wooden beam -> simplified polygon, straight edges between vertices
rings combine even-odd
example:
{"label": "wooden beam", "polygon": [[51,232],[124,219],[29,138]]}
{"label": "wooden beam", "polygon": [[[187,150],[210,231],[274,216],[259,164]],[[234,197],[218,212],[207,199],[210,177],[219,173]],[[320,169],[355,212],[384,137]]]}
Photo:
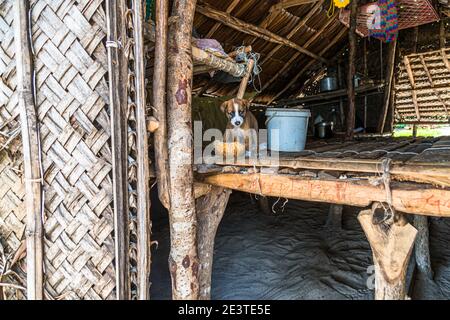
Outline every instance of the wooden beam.
{"label": "wooden beam", "polygon": [[197,5],[196,10],[201,14],[220,22],[229,27],[241,32],[246,33],[251,35],[262,39],[266,41],[284,45],[292,48],[314,59],[322,62],[327,63],[327,60],[320,56],[291,41],[272,32],[266,29],[245,22],[232,16],[229,14],[205,5]]}
{"label": "wooden beam", "polygon": [[150,296],[150,267],[151,261],[150,242],[151,223],[150,216],[150,190],[148,142],[146,104],[145,72],[144,59],[145,61],[144,44],[144,34],[143,29],[144,21],[144,9],[142,1],[135,1],[133,8],[135,71],[134,69],[136,84],[135,88],[136,112],[136,125],[137,171],[137,256],[137,296],[139,300],[149,300]]}
{"label": "wooden beam", "polygon": [[235,77],[242,77],[245,73],[245,68],[243,64],[239,64],[229,60],[222,58],[220,58],[212,54],[193,46],[192,49],[192,54],[194,61],[202,63],[215,69],[221,70]]}
{"label": "wooden beam", "polygon": [[[373,259],[375,267],[375,300],[406,300],[406,272],[417,231],[412,225],[407,222],[403,215],[396,213],[395,222],[393,217],[389,222],[374,223],[374,209],[362,211],[357,217],[366,235],[372,250]],[[383,208],[381,204],[374,204],[374,206]]]}
{"label": "wooden beam", "polygon": [[[129,243],[128,217],[129,213],[128,198],[128,177],[127,173],[128,163],[126,143],[127,143],[126,130],[126,100],[124,92],[126,92],[126,81],[122,80],[127,77],[128,71],[128,63],[123,50],[119,50],[118,46],[107,45],[108,65],[109,95],[110,100],[109,104],[111,123],[112,166],[113,174],[112,180],[113,188],[114,235],[115,251],[116,298],[119,300],[127,300],[131,298],[130,292],[129,269],[129,257],[128,253]],[[119,14],[118,3],[113,0],[108,0],[106,3],[106,13],[107,39],[108,43],[117,43],[120,36],[123,32],[124,23],[122,19],[123,15]]]}
{"label": "wooden beam", "polygon": [[[382,185],[375,186],[366,181],[322,180],[290,175],[270,174],[228,174],[224,173],[198,177],[199,181],[226,188],[260,195],[310,201],[331,203],[363,207],[367,207],[373,202],[387,202],[387,194]],[[450,217],[450,191],[446,189],[426,188],[417,185],[404,183],[392,183],[391,189],[394,208],[398,211],[408,213],[441,217]]]}
{"label": "wooden beam", "polygon": [[[317,62],[313,60],[312,60],[305,65],[296,76],[294,76],[288,84],[280,91],[273,97],[270,100],[267,104],[268,105],[269,105],[275,100],[279,97],[290,88],[293,84],[297,82],[300,77],[312,66]],[[344,26],[335,38],[320,52],[321,55],[324,54],[331,48],[339,41],[340,41],[347,31],[347,30]],[[281,74],[276,73],[276,77],[277,77]]]}
{"label": "wooden beam", "polygon": [[391,92],[394,75],[395,67],[395,59],[396,55],[397,39],[389,43],[388,53],[388,57],[386,71],[385,81],[384,86],[385,84],[384,94],[383,105],[378,124],[377,132],[383,133],[386,122],[391,100]]}
{"label": "wooden beam", "polygon": [[349,63],[347,75],[347,81],[348,103],[346,118],[346,139],[353,139],[354,130],[355,124],[356,108],[355,103],[355,85],[354,81],[356,72],[356,49],[357,33],[356,35],[357,23],[358,7],[357,0],[352,0],[350,7],[350,19],[349,42]]}
{"label": "wooden beam", "polygon": [[24,172],[25,198],[26,222],[25,230],[26,244],[27,300],[43,300],[43,234],[42,215],[43,205],[42,190],[43,178],[41,174],[41,154],[36,112],[34,101],[32,76],[33,64],[30,41],[28,16],[29,1],[14,1],[14,28],[17,92],[22,141]]}
{"label": "wooden beam", "polygon": [[412,98],[416,114],[417,120],[418,121],[420,121],[420,113],[418,105],[417,96],[416,86],[413,73],[411,67],[410,62],[408,56],[404,56],[404,63],[408,76],[412,88],[411,93],[412,91]]}
{"label": "wooden beam", "polygon": [[[209,30],[205,37],[206,38],[211,38],[221,25],[221,23],[220,22],[216,22],[213,27]],[[228,6],[225,11],[226,13],[231,14],[231,13],[236,7],[239,4],[240,0],[233,0]]]}
{"label": "wooden beam", "polygon": [[193,141],[192,122],[192,84],[193,70],[191,36],[196,4],[196,0],[175,0],[169,28],[168,57],[167,100],[169,160],[170,196],[170,208],[169,212],[171,247],[169,258],[169,266],[172,282],[172,297],[176,300],[184,299],[195,300],[199,298],[199,279],[198,275],[199,263],[197,252],[197,221],[195,209],[193,169],[193,153],[192,145]]}
{"label": "wooden beam", "polygon": [[158,130],[155,131],[154,138],[155,166],[159,198],[164,207],[168,209],[170,205],[169,184],[168,151],[167,138],[166,103],[167,56],[167,45],[168,17],[169,5],[168,0],[156,0],[155,10],[156,8],[155,22],[156,26],[155,31],[155,52],[153,78],[153,114],[159,123]]}

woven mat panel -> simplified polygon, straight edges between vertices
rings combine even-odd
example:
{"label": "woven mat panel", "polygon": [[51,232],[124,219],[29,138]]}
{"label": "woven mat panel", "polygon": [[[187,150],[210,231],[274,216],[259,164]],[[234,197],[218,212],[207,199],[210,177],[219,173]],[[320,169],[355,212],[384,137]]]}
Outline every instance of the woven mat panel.
{"label": "woven mat panel", "polygon": [[115,299],[115,272],[113,263],[114,255],[112,196],[110,136],[110,122],[108,112],[108,88],[105,78],[107,70],[106,49],[103,42],[106,34],[105,14],[102,0],[32,0],[32,34],[35,57],[38,115],[40,127],[42,160],[44,174],[45,218],[45,288],[51,296],[67,299]]}

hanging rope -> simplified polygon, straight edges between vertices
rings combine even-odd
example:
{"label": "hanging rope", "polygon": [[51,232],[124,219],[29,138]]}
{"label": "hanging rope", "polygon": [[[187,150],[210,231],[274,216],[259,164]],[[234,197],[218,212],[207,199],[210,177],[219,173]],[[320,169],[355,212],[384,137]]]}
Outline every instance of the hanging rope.
{"label": "hanging rope", "polygon": [[251,83],[256,92],[260,93],[261,91],[262,86],[260,78],[260,73],[262,72],[262,68],[259,63],[260,58],[260,54],[259,53],[251,52],[246,53],[245,50],[245,46],[241,46],[236,49],[237,54],[236,57],[236,61],[238,62],[242,62],[247,66],[249,62],[249,60],[253,60],[254,62],[253,70],[249,79],[249,84]]}

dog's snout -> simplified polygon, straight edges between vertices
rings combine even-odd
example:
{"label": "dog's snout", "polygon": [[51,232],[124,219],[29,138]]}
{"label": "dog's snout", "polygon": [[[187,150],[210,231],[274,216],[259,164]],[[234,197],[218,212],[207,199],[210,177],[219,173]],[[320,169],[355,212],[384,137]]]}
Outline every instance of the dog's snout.
{"label": "dog's snout", "polygon": [[238,127],[241,123],[240,121],[235,121],[235,123]]}

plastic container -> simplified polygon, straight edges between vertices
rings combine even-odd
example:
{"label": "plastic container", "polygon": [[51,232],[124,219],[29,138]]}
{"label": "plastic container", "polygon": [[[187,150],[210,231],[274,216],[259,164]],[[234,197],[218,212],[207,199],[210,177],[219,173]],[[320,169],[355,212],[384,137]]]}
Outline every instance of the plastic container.
{"label": "plastic container", "polygon": [[304,150],[306,142],[309,118],[311,117],[311,112],[306,109],[300,109],[292,108],[288,109],[282,108],[268,108],[265,114],[267,117],[266,123],[268,131],[268,150],[287,152],[298,152]]}

